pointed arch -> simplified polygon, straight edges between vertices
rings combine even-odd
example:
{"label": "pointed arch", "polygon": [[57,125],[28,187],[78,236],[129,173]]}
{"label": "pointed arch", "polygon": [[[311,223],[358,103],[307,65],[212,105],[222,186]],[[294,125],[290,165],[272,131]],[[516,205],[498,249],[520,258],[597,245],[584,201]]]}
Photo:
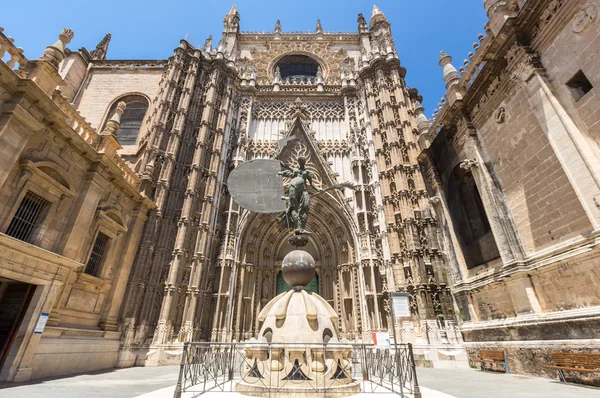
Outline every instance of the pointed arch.
{"label": "pointed arch", "polygon": [[102,122],[100,131],[103,130],[107,122],[112,115],[116,107],[119,102],[126,102],[126,107],[121,119],[121,126],[116,135],[117,139],[121,145],[135,145],[138,140],[139,133],[141,129],[150,104],[150,100],[145,94],[137,92],[131,92],[120,95],[113,100],[108,107]]}

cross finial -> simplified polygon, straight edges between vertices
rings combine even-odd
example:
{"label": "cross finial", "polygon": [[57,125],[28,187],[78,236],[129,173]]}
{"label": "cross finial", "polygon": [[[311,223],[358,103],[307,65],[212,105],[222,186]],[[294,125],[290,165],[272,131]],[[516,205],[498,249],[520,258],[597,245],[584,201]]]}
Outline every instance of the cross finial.
{"label": "cross finial", "polygon": [[47,61],[57,67],[61,61],[65,58],[65,51],[66,45],[70,43],[74,36],[74,32],[69,28],[65,28],[59,35],[59,40],[52,45],[47,47],[43,54],[42,59]]}

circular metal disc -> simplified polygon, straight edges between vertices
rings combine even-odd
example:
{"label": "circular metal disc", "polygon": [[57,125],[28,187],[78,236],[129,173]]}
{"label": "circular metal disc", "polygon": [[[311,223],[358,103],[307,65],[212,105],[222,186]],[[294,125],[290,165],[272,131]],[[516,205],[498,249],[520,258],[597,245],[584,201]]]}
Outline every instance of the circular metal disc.
{"label": "circular metal disc", "polygon": [[277,174],[281,169],[279,161],[270,159],[255,159],[243,163],[237,166],[231,173],[227,183],[229,192],[235,202],[240,206],[250,211],[260,213],[279,213],[285,211],[286,207],[285,201],[282,199],[284,192],[282,177]]}

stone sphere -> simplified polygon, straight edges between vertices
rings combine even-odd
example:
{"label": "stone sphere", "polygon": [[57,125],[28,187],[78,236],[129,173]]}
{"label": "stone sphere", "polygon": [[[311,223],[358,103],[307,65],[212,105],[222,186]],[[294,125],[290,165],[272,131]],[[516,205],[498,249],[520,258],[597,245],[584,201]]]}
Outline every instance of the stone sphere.
{"label": "stone sphere", "polygon": [[286,283],[293,287],[301,287],[306,286],[311,283],[315,275],[315,262],[312,256],[308,252],[301,250],[294,250],[286,255],[282,262],[282,274]]}

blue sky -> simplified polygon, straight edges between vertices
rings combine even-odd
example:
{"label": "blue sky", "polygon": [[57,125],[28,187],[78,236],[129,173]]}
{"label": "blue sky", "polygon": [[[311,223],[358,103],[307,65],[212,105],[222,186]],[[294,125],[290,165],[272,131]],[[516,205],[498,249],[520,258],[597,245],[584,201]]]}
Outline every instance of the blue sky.
{"label": "blue sky", "polygon": [[[357,31],[357,14],[362,13],[369,19],[374,1],[356,0],[334,1],[326,0],[276,1],[272,0],[233,0],[229,2],[213,0],[173,0],[167,1],[145,0],[98,1],[82,0],[63,0],[59,2],[44,0],[30,0],[25,3],[13,1],[3,5],[0,23],[6,35],[14,38],[16,45],[25,49],[25,55],[31,59],[39,58],[46,46],[54,42],[62,28],[69,27],[75,31],[75,37],[69,47],[74,50],[84,46],[90,51],[107,32],[113,33],[108,55],[108,59],[167,59],[182,38],[189,34],[191,43],[203,43],[206,37],[212,33],[216,44],[221,36],[223,18],[235,1],[241,17],[241,31],[272,31],[278,18],[284,31],[307,31],[315,29],[316,20],[321,19],[324,31]],[[401,62],[408,70],[406,79],[409,86],[418,88],[423,97],[427,115],[431,114],[445,91],[441,69],[438,64],[440,50],[444,50],[454,57],[454,65],[458,68],[467,56],[487,20],[481,0],[375,0],[392,25],[392,30]]]}

